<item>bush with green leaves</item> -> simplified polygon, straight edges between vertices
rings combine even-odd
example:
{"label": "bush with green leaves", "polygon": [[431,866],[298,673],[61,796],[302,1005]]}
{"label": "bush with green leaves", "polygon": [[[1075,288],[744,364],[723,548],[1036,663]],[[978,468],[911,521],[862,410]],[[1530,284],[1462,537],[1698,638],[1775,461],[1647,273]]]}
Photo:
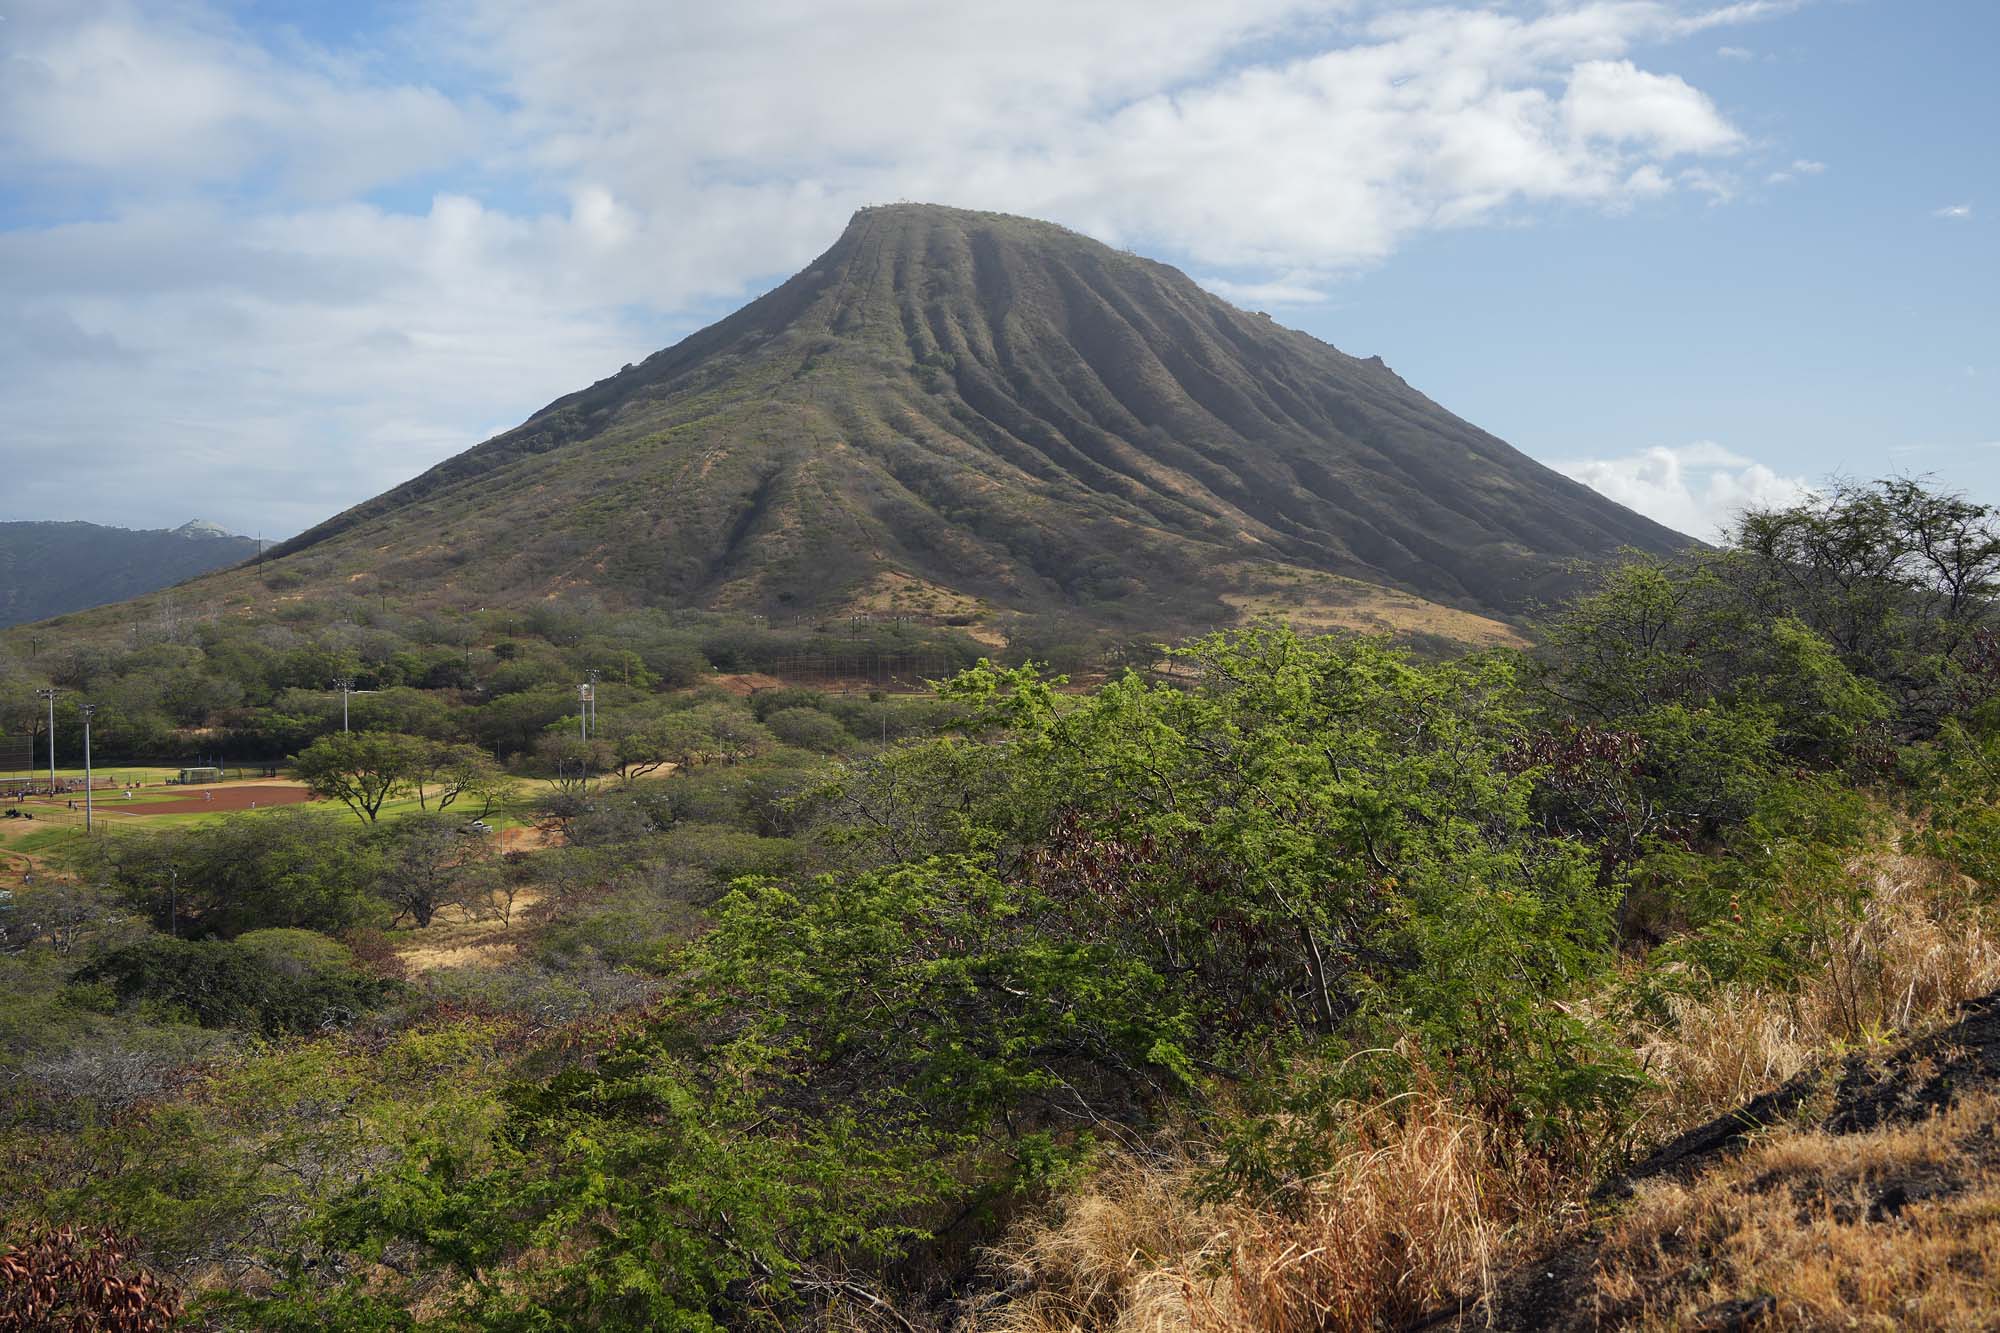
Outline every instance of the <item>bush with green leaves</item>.
{"label": "bush with green leaves", "polygon": [[1755,708],[1769,714],[1779,748],[1791,759],[1838,765],[1883,749],[1887,738],[1920,739],[1999,692],[2000,511],[1900,478],[1863,485],[1841,482],[1794,505],[1748,511],[1721,548],[1673,560],[1633,559],[1608,570],[1598,590],[1569,604],[1546,628],[1541,651],[1544,686],[1564,714],[1608,724],[1672,703]]}
{"label": "bush with green leaves", "polygon": [[140,1008],[164,1020],[183,1020],[205,1028],[236,1028],[269,1036],[322,1030],[345,1025],[386,999],[390,984],[358,974],[345,966],[303,968],[269,949],[233,941],[192,941],[156,937],[109,951],[76,972],[73,983],[104,988],[122,1008]]}
{"label": "bush with green leaves", "polygon": [[[228,1317],[257,1327],[788,1327],[954,1266],[1029,1196],[1056,1185],[1100,1143],[1190,1123],[1224,1152],[1212,1185],[1282,1202],[1342,1151],[1349,1110],[1420,1080],[1497,1128],[1530,1171],[1583,1172],[1624,1148],[1641,1079],[1631,1031],[1674,1021],[1684,997],[1801,987],[1863,918],[1870,884],[1852,865],[1884,832],[1883,778],[1910,807],[1909,842],[1965,872],[1972,895],[2000,886],[2000,657],[1990,620],[2000,550],[1981,507],[1891,482],[1744,518],[1730,550],[1624,564],[1548,626],[1536,652],[1424,660],[1374,644],[1261,629],[1195,643],[1164,681],[1128,674],[1082,693],[1034,671],[980,664],[922,703],[774,689],[744,702],[718,689],[648,700],[634,682],[695,642],[732,670],[815,649],[812,631],[653,612],[609,622],[564,609],[486,615],[481,631],[516,636],[466,664],[515,692],[477,707],[480,734],[516,753],[575,720],[559,677],[588,660],[606,675],[598,777],[543,804],[556,848],[506,859],[499,873],[539,891],[517,962],[432,971],[415,983],[437,1008],[534,1037],[505,1101],[406,1134],[315,1198],[309,1224],[271,1233],[276,1287],[236,1299]],[[260,1027],[269,1006],[241,998],[250,972],[281,986],[334,971],[310,935],[253,928],[235,895],[191,897],[182,933],[243,934],[230,963],[126,953],[67,992],[79,1024],[109,1025],[126,974],[130,1011],[192,1014],[181,978],[199,973],[228,1021]],[[406,676],[417,668],[349,629],[313,637],[304,623],[257,645],[210,633],[207,660],[237,652],[280,681],[345,643]],[[158,861],[138,843],[106,881],[157,918]],[[171,1193],[141,1164],[103,1175],[153,1203]],[[1073,655],[1078,625],[1049,621],[1018,636]],[[46,990],[49,967],[10,971]]]}
{"label": "bush with green leaves", "polygon": [[264,928],[291,927],[331,934],[387,919],[383,904],[374,894],[380,854],[351,820],[323,811],[293,808],[181,830],[92,840],[78,850],[78,867],[160,928],[181,935],[232,937]]}
{"label": "bush with green leaves", "polygon": [[[328,1220],[327,1240],[366,1255],[400,1244],[457,1273],[466,1314],[492,1321],[534,1306],[606,1327],[707,1327],[765,1317],[781,1323],[814,1281],[859,1264],[882,1272],[911,1241],[946,1248],[974,1243],[994,1207],[1058,1176],[1099,1124],[1140,1128],[1224,1082],[1275,1081],[1288,1053],[1317,1061],[1400,1037],[1421,1043],[1469,1098],[1552,1144],[1600,1140],[1619,1126],[1635,1071],[1587,1018],[1560,1008],[1604,968],[1617,898],[1587,845],[1542,834],[1530,805],[1535,773],[1509,761],[1522,724],[1509,664],[1498,658],[1425,668],[1371,644],[1309,641],[1273,630],[1204,642],[1190,656],[1201,685],[1183,690],[1127,677],[1079,698],[1030,671],[980,667],[945,688],[967,720],[962,734],[885,755],[882,769],[975,767],[988,777],[941,806],[932,782],[875,784],[875,820],[916,826],[893,841],[914,854],[817,877],[745,878],[714,910],[715,927],[674,960],[675,984],[644,1028],[519,1101],[501,1160],[486,1165],[439,1153],[358,1193]],[[1244,1171],[1296,1170],[1281,1129],[1297,1112],[1276,1102]],[[301,1286],[288,1311],[325,1299]]]}
{"label": "bush with green leaves", "polygon": [[854,738],[837,719],[822,711],[806,707],[795,707],[772,712],[764,717],[764,724],[780,743],[802,749],[829,754],[841,754],[854,746]]}

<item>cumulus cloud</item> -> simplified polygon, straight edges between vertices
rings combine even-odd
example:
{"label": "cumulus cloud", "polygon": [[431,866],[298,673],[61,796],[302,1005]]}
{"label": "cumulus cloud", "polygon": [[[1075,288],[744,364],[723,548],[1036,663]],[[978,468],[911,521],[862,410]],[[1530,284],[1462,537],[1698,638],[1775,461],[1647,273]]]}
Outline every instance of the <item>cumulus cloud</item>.
{"label": "cumulus cloud", "polygon": [[1787,505],[1809,494],[1812,488],[1801,478],[1782,476],[1766,466],[1708,440],[1682,446],[1655,446],[1627,455],[1553,463],[1553,467],[1604,495],[1678,531],[1705,540],[1716,540],[1745,509]]}
{"label": "cumulus cloud", "polygon": [[1380,260],[1426,229],[1528,221],[1552,207],[1621,211],[1677,191],[1727,195],[1726,161],[1745,141],[1711,97],[1673,72],[1647,68],[1649,51],[1679,37],[1781,14],[1785,3],[1595,0],[1546,7],[1457,2],[1400,8],[1366,0],[1023,0],[1010,6],[942,6],[922,0],[705,5],[689,0],[438,0],[339,48],[287,29],[250,30],[200,0],[150,7],[122,0],[19,0],[0,29],[0,185],[36,204],[0,233],[0,423],[23,458],[6,491],[7,516],[73,515],[158,523],[198,508],[236,526],[293,529],[374,492],[685,331],[828,245],[855,206],[906,197],[1035,214],[1214,273],[1211,288],[1251,307],[1319,302],[1342,272]]}
{"label": "cumulus cloud", "polygon": [[1647,73],[1628,61],[1591,61],[1578,65],[1571,75],[1563,106],[1570,128],[1577,136],[1643,145],[1664,156],[1694,153],[1717,153],[1736,148],[1742,136],[1726,122],[1707,97],[1676,76]]}
{"label": "cumulus cloud", "polygon": [[339,197],[449,164],[475,147],[490,117],[480,98],[450,98],[431,86],[381,79],[364,65],[320,51],[272,52],[197,7],[177,7],[150,14],[129,4],[28,4],[8,14],[0,92],[0,169],[13,179],[50,191],[115,180],[121,192],[191,184],[224,184],[266,171],[307,196]]}

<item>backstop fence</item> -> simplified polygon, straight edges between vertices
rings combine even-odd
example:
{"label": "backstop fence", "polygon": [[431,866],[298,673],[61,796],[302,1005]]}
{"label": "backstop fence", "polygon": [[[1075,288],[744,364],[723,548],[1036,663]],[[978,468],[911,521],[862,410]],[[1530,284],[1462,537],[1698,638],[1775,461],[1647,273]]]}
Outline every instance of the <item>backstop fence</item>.
{"label": "backstop fence", "polygon": [[789,683],[844,689],[880,690],[886,693],[930,693],[929,681],[952,677],[963,665],[948,654],[928,652],[860,652],[788,653],[767,664],[764,669]]}
{"label": "backstop fence", "polygon": [[32,777],[36,761],[36,746],[34,737],[23,734],[0,734],[0,779]]}

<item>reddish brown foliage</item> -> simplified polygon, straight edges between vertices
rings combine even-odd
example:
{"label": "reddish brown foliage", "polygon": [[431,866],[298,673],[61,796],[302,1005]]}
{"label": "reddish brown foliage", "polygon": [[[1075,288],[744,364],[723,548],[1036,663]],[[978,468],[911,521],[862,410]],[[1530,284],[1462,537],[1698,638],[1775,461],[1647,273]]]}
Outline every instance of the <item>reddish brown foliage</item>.
{"label": "reddish brown foliage", "polygon": [[348,932],[340,938],[353,955],[357,963],[373,975],[390,980],[402,980],[407,978],[408,972],[407,966],[393,944],[381,930],[370,927],[358,927]]}
{"label": "reddish brown foliage", "polygon": [[171,1328],[181,1312],[181,1295],[140,1266],[127,1242],[108,1229],[82,1229],[66,1226],[33,1228],[16,1241],[0,1245],[0,1333],[150,1333]]}

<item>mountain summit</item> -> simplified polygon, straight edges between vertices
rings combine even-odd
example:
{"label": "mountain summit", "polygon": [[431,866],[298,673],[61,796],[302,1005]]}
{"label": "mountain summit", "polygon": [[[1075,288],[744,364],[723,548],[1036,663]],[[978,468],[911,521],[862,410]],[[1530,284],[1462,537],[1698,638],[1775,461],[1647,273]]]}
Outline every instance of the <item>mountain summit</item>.
{"label": "mountain summit", "polygon": [[240,562],[255,554],[258,545],[252,538],[236,536],[211,523],[198,519],[174,529],[133,530],[84,522],[0,522],[0,627],[32,622],[153,592],[182,580]]}
{"label": "mountain summit", "polygon": [[1163,627],[1209,622],[1338,575],[1463,609],[1508,616],[1568,562],[1631,547],[1662,552],[1686,540],[1539,464],[1432,403],[1375,358],[1360,359],[1217,298],[1178,271],[1040,221],[934,206],[900,205],[862,209],[836,243],[804,271],[728,318],[537,413],[524,424],[306,532],[269,553],[304,578],[349,581],[365,569],[388,587],[437,582],[490,603],[588,584],[620,602],[698,605],[768,613],[874,607],[1088,612],[1112,620]]}

